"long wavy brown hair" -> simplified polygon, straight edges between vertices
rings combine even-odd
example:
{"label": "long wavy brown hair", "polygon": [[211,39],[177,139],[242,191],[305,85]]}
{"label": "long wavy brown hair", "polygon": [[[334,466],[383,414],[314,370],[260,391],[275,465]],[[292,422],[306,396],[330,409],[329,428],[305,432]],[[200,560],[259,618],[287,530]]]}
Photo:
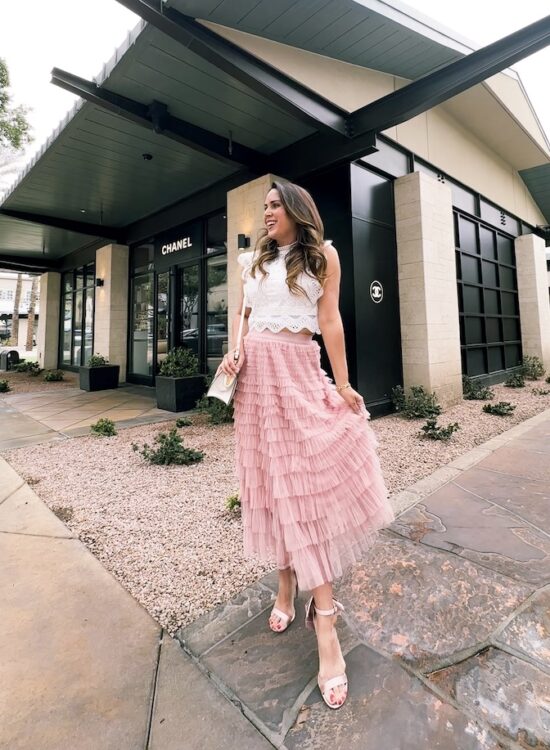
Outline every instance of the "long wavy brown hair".
{"label": "long wavy brown hair", "polygon": [[[302,272],[316,278],[322,287],[326,278],[327,261],[322,248],[324,241],[324,226],[315,203],[307,190],[293,183],[286,181],[274,181],[270,189],[277,189],[281,203],[289,217],[295,221],[297,232],[296,242],[286,255],[287,285],[291,293],[308,295],[297,280]],[[264,276],[269,272],[264,269],[264,264],[276,259],[278,255],[277,242],[268,237],[267,229],[263,228],[259,234],[255,250],[255,259],[250,269],[251,276],[255,278],[255,272],[258,268]]]}

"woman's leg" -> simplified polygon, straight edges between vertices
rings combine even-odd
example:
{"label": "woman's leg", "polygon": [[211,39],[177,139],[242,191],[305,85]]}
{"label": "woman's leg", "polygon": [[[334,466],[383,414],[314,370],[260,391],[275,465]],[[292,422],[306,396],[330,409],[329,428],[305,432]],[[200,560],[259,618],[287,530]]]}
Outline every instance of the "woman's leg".
{"label": "woman's leg", "polygon": [[[295,577],[294,573],[291,567],[283,569],[279,569],[279,583],[278,594],[274,606],[287,614],[291,617],[294,613]],[[270,627],[274,630],[284,630],[285,624],[276,614],[272,614],[269,620]]]}
{"label": "woman's leg", "polygon": [[[335,627],[336,615],[330,616],[314,615],[315,630],[317,635],[319,658],[319,679],[322,685],[328,680],[345,673],[345,664]],[[333,592],[331,583],[327,583],[312,590],[315,605],[319,610],[333,610]],[[337,686],[328,696],[331,703],[341,704],[345,698],[346,690],[344,686]]]}

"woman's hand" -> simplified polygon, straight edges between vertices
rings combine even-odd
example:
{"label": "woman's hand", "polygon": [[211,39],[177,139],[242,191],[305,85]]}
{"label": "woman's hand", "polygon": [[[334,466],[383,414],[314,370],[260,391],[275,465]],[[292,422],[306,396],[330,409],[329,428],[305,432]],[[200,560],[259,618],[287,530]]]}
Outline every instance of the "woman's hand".
{"label": "woman's hand", "polygon": [[216,374],[222,370],[227,375],[237,375],[243,364],[245,359],[244,346],[241,345],[239,358],[236,364],[234,361],[234,356],[235,348],[225,354],[216,372]]}
{"label": "woman's hand", "polygon": [[359,414],[364,407],[364,401],[362,396],[356,391],[350,387],[342,390],[338,392],[341,397],[345,400],[352,409]]}

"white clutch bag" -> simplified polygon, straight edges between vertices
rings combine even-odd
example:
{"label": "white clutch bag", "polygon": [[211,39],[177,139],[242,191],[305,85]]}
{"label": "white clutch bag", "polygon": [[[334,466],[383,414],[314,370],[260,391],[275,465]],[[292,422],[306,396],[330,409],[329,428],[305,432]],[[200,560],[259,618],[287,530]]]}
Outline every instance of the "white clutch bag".
{"label": "white clutch bag", "polygon": [[[232,401],[237,385],[237,376],[228,375],[221,370],[214,377],[210,385],[206,395],[220,400],[228,405]],[[237,363],[240,355],[240,350],[243,326],[245,315],[246,297],[244,297],[237,339],[236,347],[234,353],[234,362]]]}

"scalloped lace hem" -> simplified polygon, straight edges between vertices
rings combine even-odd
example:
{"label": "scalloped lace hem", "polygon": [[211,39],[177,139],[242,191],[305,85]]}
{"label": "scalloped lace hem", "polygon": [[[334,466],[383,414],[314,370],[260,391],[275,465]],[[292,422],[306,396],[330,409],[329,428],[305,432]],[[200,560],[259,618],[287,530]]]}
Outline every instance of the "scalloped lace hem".
{"label": "scalloped lace hem", "polygon": [[317,320],[313,317],[302,316],[297,318],[284,318],[277,321],[269,320],[255,319],[249,322],[249,330],[253,330],[262,331],[267,329],[273,332],[279,332],[285,328],[293,332],[298,332],[306,328],[313,334],[321,334]]}

